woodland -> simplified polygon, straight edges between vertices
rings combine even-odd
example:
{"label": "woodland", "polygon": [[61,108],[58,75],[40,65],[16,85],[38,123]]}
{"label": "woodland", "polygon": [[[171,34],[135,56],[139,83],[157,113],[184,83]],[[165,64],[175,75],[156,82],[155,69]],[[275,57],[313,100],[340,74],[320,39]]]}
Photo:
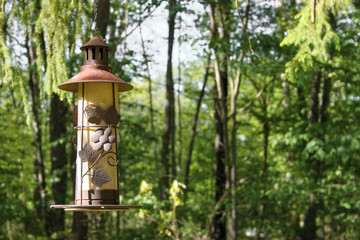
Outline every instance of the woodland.
{"label": "woodland", "polygon": [[[111,0],[2,0],[0,6],[0,239],[199,239],[231,240],[242,239],[360,239],[360,195],[358,191],[360,180],[360,51],[360,0],[354,0]],[[143,209],[124,212],[67,212],[49,209],[50,204],[71,204],[74,200],[74,179],[76,148],[72,142],[75,133],[71,117],[78,95],[58,90],[58,86],[77,73],[85,58],[79,47],[93,37],[96,23],[100,35],[112,49],[109,58],[113,73],[134,86],[134,90],[119,95],[121,117],[118,143],[120,198],[121,204],[143,205]],[[165,54],[158,53],[160,39],[148,32],[145,24],[157,14],[164,14],[165,20],[157,29],[166,33],[161,46]],[[98,8],[96,19],[93,8],[97,3]]]}

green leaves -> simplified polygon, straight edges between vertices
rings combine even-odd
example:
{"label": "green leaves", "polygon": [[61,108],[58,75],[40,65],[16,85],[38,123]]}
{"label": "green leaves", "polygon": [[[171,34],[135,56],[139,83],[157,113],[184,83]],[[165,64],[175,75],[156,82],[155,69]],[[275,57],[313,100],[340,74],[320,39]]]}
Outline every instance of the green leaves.
{"label": "green leaves", "polygon": [[[336,1],[328,0],[317,1],[315,0],[308,0],[305,5],[295,17],[297,23],[296,27],[288,30],[286,36],[280,44],[280,46],[293,45],[298,47],[297,52],[293,59],[286,64],[286,75],[287,79],[294,80],[294,77],[302,71],[309,71],[314,67],[317,62],[323,63],[329,61],[331,54],[329,53],[335,51],[340,51],[340,37],[336,33],[331,18],[336,18],[340,11],[348,11],[351,5],[351,1],[345,0]],[[317,2],[314,10],[314,2]]]}
{"label": "green leaves", "polygon": [[352,151],[353,150],[354,151],[359,150],[360,146],[360,143],[358,139],[357,138],[353,138],[351,141],[350,147]]}
{"label": "green leaves", "polygon": [[[208,4],[221,4],[215,1],[201,1],[192,15],[182,12],[176,22],[181,45],[175,42],[174,49],[181,63],[174,67],[176,122],[174,156],[178,178],[166,189],[166,199],[160,199],[158,190],[159,176],[162,170],[161,156],[164,112],[164,71],[134,81],[136,90],[120,95],[121,110],[125,117],[120,128],[121,144],[115,150],[115,129],[105,131],[106,127],[90,134],[90,144],[85,144],[79,153],[80,160],[91,165],[102,150],[116,151],[120,153],[119,180],[121,204],[143,204],[143,210],[122,213],[127,223],[123,238],[128,239],[208,239],[212,234],[210,230],[217,205],[231,210],[230,189],[221,201],[215,202],[214,151],[215,125],[214,94],[214,64],[210,64],[209,78],[200,112],[193,153],[187,199],[182,195],[186,155],[190,141],[192,119],[203,80],[206,66],[202,63],[212,48],[217,50],[218,57],[229,55],[228,61],[223,61],[221,66],[226,70],[230,106],[231,95],[230,80],[241,74],[241,84],[236,108],[240,109],[251,102],[251,107],[237,115],[237,168],[236,196],[239,218],[237,224],[238,239],[243,239],[248,230],[261,228],[261,234],[270,239],[297,239],[312,195],[322,207],[315,220],[325,231],[320,233],[324,239],[338,238],[357,239],[360,206],[359,189],[360,150],[359,57],[359,9],[353,9],[349,0],[305,0],[300,1],[284,1],[281,6],[265,1],[260,4],[250,4],[248,32],[242,30],[247,1],[238,1],[238,6],[229,6],[229,18],[221,22],[219,11],[215,13],[215,20],[221,25],[231,22],[230,39],[213,39],[209,42],[209,21]],[[89,38],[93,12],[93,1],[60,1],[40,0],[40,7],[33,1],[4,1],[5,7],[0,13],[0,66],[0,133],[0,217],[4,224],[0,228],[0,239],[44,238],[45,232],[33,212],[40,203],[33,200],[38,183],[31,178],[36,167],[33,163],[36,151],[31,128],[24,128],[26,111],[28,117],[34,117],[30,112],[31,107],[38,105],[42,144],[48,184],[56,184],[62,172],[50,170],[50,147],[49,124],[49,93],[57,91],[57,85],[78,71],[83,59],[77,48]],[[119,56],[120,47],[128,33],[132,40],[138,30],[140,7],[142,20],[151,21],[146,14],[157,14],[156,7],[166,4],[160,1],[111,1],[107,37],[114,50],[111,65],[114,71],[127,81],[146,74],[146,62],[151,68],[161,61],[161,52],[153,51],[162,39],[150,40],[152,32],[146,24],[145,55],[136,50],[136,41],[126,40],[128,51]],[[321,76],[320,87],[317,97],[319,107],[316,112],[321,116],[324,88],[324,76],[331,79],[327,122],[318,121],[309,127],[310,82],[315,72]],[[86,113],[92,124],[117,125],[120,117],[115,107],[101,110],[93,106]],[[29,66],[23,63],[25,39],[16,37],[25,31],[28,37],[33,22],[37,23],[32,41],[36,49],[36,63]],[[107,187],[113,180],[103,167],[101,160],[85,178],[90,178],[92,188]],[[44,92],[33,103],[30,97],[29,75],[36,71],[39,88]],[[104,233],[103,239],[114,239],[118,236],[115,228]],[[105,215],[106,225],[116,222],[116,215]],[[181,1],[179,7],[191,10],[193,2]],[[47,185],[49,202],[57,198]],[[67,134],[50,144],[70,140]],[[68,237],[66,233],[54,233],[53,237]],[[65,223],[65,229],[71,228],[68,214]],[[71,200],[73,192],[69,187],[66,198]],[[152,133],[150,112],[153,112],[154,128]],[[100,232],[90,223],[89,232]],[[268,136],[267,152],[264,151],[266,132]],[[40,16],[33,15],[37,6],[41,11]],[[315,16],[311,5],[316,1]],[[69,165],[62,170],[69,175]],[[195,20],[188,25],[187,17]],[[107,164],[118,160],[109,158]],[[145,61],[137,58],[146,55]],[[261,96],[253,100],[261,90]],[[153,103],[150,108],[150,92]],[[72,152],[69,143],[68,156]],[[335,16],[336,29],[332,24]],[[45,48],[40,41],[45,39]],[[153,85],[149,90],[150,78]],[[67,129],[72,130],[69,122]]]}
{"label": "green leaves", "polygon": [[186,186],[185,185],[181,183],[176,180],[174,180],[169,192],[170,192],[170,196],[169,199],[171,199],[173,203],[173,208],[176,208],[178,206],[183,204],[183,203],[179,197],[179,193],[182,191],[181,188],[186,188]]}

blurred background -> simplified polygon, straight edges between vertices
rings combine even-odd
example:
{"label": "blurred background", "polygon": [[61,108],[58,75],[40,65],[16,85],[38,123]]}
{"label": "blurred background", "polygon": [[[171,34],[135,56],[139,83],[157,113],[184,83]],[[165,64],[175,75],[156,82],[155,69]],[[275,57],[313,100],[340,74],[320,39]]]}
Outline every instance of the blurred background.
{"label": "blurred background", "polygon": [[[291,239],[360,239],[360,196],[358,191],[360,168],[360,95],[359,0],[167,0],[95,0],[2,0],[0,8],[0,239]],[[49,209],[50,204],[71,204],[73,200],[76,147],[71,141],[75,134],[71,117],[78,95],[61,91],[56,87],[80,71],[84,56],[79,47],[94,36],[96,11],[99,34],[113,48],[109,58],[113,73],[134,86],[134,90],[119,95],[121,117],[118,148],[121,204],[140,204],[144,209],[125,212],[85,213]]]}

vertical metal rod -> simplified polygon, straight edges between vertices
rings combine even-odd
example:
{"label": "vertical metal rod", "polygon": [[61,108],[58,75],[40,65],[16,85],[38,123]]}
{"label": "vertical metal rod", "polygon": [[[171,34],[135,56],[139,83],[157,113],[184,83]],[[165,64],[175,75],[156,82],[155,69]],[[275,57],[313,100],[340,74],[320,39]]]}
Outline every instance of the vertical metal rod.
{"label": "vertical metal rod", "polygon": [[[119,186],[119,179],[120,181],[119,174],[119,165],[118,163],[116,167],[117,169],[117,185],[118,201],[119,199],[119,195],[120,191]],[[117,138],[118,140],[116,125],[114,128],[116,139],[115,143],[115,147],[116,159],[118,159],[118,155],[117,142]],[[114,92],[116,91],[115,90],[114,83],[112,83],[113,97],[113,104],[116,109],[115,96],[115,94],[118,94]]]}
{"label": "vertical metal rod", "polygon": [[[81,149],[83,146],[83,137],[84,117],[84,85],[86,84],[82,83],[81,82],[82,86],[82,104],[81,109],[82,107],[81,116]],[[80,170],[81,168],[81,175],[80,173],[81,178],[80,193],[80,205],[82,205],[82,201],[83,195],[82,197],[83,181],[83,176],[82,178],[83,170],[83,165],[81,160],[80,162],[80,166],[81,164]]]}

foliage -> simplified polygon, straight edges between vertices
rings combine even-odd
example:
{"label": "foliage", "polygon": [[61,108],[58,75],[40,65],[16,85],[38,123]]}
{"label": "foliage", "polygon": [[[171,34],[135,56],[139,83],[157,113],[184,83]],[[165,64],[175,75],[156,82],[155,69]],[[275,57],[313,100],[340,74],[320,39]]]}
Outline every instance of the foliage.
{"label": "foliage", "polygon": [[[213,239],[213,214],[223,205],[227,220],[232,206],[230,188],[219,202],[215,202],[215,108],[215,70],[211,62],[203,100],[201,104],[189,176],[189,186],[184,185],[187,154],[192,134],[193,119],[203,82],[207,53],[212,52],[211,60],[215,59],[214,50],[220,57],[228,56],[225,72],[230,83],[240,73],[241,79],[236,112],[237,167],[236,192],[238,220],[236,224],[238,239],[255,239],[257,233],[268,239],[302,239],[305,229],[308,209],[314,201],[317,205],[315,221],[317,239],[358,239],[360,199],[357,193],[359,184],[360,116],[360,75],[359,20],[360,14],[358,1],[343,0],[339,1],[327,0],[283,1],[279,4],[261,0],[250,1],[248,29],[244,30],[247,1],[237,1],[228,5],[228,19],[221,19],[221,11],[215,14],[216,23],[230,25],[228,39],[210,37],[210,22],[209,3],[216,7],[222,1],[178,1],[175,51],[180,51],[180,64],[174,58],[174,78],[176,94],[176,132],[175,157],[177,177],[171,181],[167,199],[161,200],[158,186],[163,165],[154,152],[160,152],[163,129],[165,90],[165,65],[158,74],[150,69],[163,61],[155,50],[160,40],[147,29],[151,18],[167,13],[167,4],[163,1],[113,1],[111,3],[106,39],[113,49],[110,61],[113,72],[134,86],[134,90],[119,95],[121,117],[119,131],[120,141],[118,145],[121,204],[141,204],[145,208],[121,213],[90,214],[86,216],[88,239]],[[78,71],[83,59],[78,47],[92,36],[93,2],[76,0],[21,0],[23,1],[2,1],[0,16],[0,239],[48,239],[43,219],[37,218],[35,197],[34,162],[36,147],[33,106],[38,105],[39,120],[42,137],[47,197],[53,202],[51,184],[57,181],[58,174],[52,170],[50,148],[60,142],[68,142],[67,155],[69,164],[63,169],[69,177],[73,175],[74,151],[70,139],[74,132],[69,123],[66,136],[49,143],[50,95],[57,92],[71,104],[76,97],[58,90],[57,86]],[[65,217],[65,230],[51,232],[52,238],[73,238],[73,214],[66,212]],[[33,98],[30,79],[31,72],[36,73],[41,95]],[[30,65],[28,59],[31,53],[25,46],[32,41],[36,48],[36,64]],[[95,181],[100,186],[110,179],[100,168]],[[139,24],[144,34],[144,50],[139,42],[128,39],[139,33]],[[73,183],[68,176],[67,204],[73,199]],[[92,151],[80,152],[83,159],[93,161],[95,156]],[[120,117],[111,112],[108,122],[115,123]],[[320,80],[317,92],[312,83],[317,76]],[[310,119],[313,112],[318,113],[318,119],[312,123]],[[224,87],[229,91],[228,106],[230,111],[231,86]],[[228,123],[229,135],[232,127],[230,119]],[[151,112],[153,116],[153,133],[151,127]],[[150,80],[153,88],[149,93]],[[150,93],[153,101],[150,107]]]}

